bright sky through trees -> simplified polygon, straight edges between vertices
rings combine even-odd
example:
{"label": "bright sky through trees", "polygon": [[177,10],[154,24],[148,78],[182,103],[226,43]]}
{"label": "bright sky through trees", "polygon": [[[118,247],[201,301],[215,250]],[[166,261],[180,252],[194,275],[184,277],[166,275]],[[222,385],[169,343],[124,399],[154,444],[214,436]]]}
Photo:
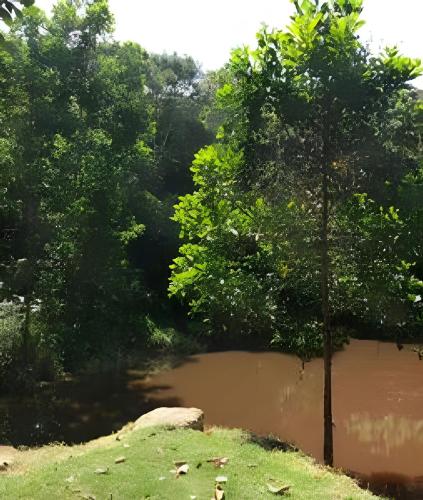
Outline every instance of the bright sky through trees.
{"label": "bright sky through trees", "polygon": [[[200,2],[196,0],[156,0],[152,1],[134,0],[110,0],[110,5],[116,20],[116,38],[120,40],[131,40],[136,41],[149,51],[189,54],[202,63],[204,69],[216,69],[227,61],[231,48],[244,44],[254,44],[254,37],[262,22],[271,27],[281,27],[286,24],[293,9],[292,4],[287,0],[215,0],[211,2]],[[420,22],[423,18],[423,0],[364,0],[364,19],[368,22],[361,32],[364,39],[371,41],[372,48],[376,50],[382,46],[398,44],[406,56],[423,58],[423,39]],[[36,0],[36,5],[46,10],[50,9],[56,0]],[[423,76],[418,80],[418,86],[423,88]]]}

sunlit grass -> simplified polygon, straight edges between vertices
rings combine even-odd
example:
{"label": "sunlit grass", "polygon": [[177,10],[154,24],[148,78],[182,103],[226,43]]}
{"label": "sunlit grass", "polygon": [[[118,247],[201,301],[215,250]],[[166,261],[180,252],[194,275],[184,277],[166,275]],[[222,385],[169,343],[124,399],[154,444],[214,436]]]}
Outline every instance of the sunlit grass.
{"label": "sunlit grass", "polygon": [[[2,475],[0,482],[0,499],[63,499],[94,498],[98,500],[168,499],[173,500],[196,498],[200,500],[210,500],[214,494],[216,476],[227,476],[227,482],[222,485],[227,499],[253,500],[279,497],[268,491],[268,484],[290,485],[289,499],[365,499],[376,498],[368,492],[361,490],[351,479],[314,464],[311,459],[295,452],[268,451],[249,441],[249,436],[241,431],[216,429],[206,433],[187,430],[171,431],[159,428],[152,428],[124,434],[120,441],[111,438],[83,447],[49,447],[36,452],[29,452],[23,459],[25,473],[19,476],[19,456],[16,463],[15,476],[13,467],[8,475]],[[186,461],[189,465],[188,474],[178,477],[172,471],[175,461]],[[230,461],[222,468],[216,468],[214,464],[206,461],[215,457],[227,457]],[[108,469],[107,474],[95,474],[96,469]],[[115,459],[122,456],[126,457],[123,463],[115,464]]]}

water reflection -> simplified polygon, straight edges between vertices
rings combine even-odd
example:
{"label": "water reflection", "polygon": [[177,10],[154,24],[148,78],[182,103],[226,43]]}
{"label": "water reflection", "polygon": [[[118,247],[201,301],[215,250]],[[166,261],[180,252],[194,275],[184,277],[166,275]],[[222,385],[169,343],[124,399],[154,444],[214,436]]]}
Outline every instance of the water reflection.
{"label": "water reflection", "polygon": [[423,447],[423,420],[412,420],[406,417],[400,417],[392,415],[388,415],[380,419],[376,419],[367,413],[351,414],[349,420],[345,422],[346,431],[349,435],[353,435],[359,442],[368,444],[370,453],[374,455],[381,455],[390,457],[392,453],[411,444],[416,444]]}

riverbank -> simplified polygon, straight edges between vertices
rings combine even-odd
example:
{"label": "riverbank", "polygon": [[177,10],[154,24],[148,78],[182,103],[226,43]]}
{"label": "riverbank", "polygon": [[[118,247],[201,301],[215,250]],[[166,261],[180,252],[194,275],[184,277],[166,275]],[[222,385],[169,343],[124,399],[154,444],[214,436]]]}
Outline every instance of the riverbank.
{"label": "riverbank", "polygon": [[[197,407],[204,410],[206,427],[243,428],[261,436],[273,435],[285,442],[293,443],[318,461],[322,461],[322,367],[322,361],[317,359],[303,365],[295,356],[272,352],[229,351],[195,355],[169,359],[167,364],[162,359],[149,360],[148,367],[134,359],[131,368],[110,372],[97,372],[99,366],[92,366],[92,373],[73,376],[53,385],[46,385],[30,399],[0,399],[0,445],[37,446],[59,441],[69,444],[82,443],[119,431],[125,424],[158,407]],[[400,350],[393,343],[352,340],[345,350],[335,353],[333,394],[335,427],[335,466],[360,479],[360,484],[368,486],[373,492],[393,498],[411,500],[423,498],[423,483],[421,479],[421,463],[414,457],[421,456],[423,448],[420,423],[423,394],[421,383],[423,363],[409,345]]]}
{"label": "riverbank", "polygon": [[[47,446],[40,449],[16,452],[11,459],[11,464],[0,476],[0,499],[42,499],[49,498],[74,499],[78,498],[123,500],[130,499],[211,499],[215,493],[216,477],[221,476],[221,486],[226,498],[249,500],[278,498],[269,488],[289,487],[289,498],[305,500],[352,499],[376,499],[371,493],[359,488],[354,481],[346,476],[318,465],[310,458],[298,452],[290,451],[267,451],[252,440],[250,435],[242,431],[214,428],[204,433],[187,429],[169,430],[162,428],[147,428],[126,433],[119,437],[112,435],[78,446]],[[189,468],[186,474],[176,474],[175,462],[186,462]],[[221,468],[207,461],[215,457],[228,458],[227,462]]]}

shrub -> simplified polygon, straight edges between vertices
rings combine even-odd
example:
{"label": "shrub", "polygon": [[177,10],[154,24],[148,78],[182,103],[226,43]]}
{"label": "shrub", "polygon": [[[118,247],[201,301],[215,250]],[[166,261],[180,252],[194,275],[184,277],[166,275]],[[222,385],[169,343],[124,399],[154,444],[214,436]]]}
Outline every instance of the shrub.
{"label": "shrub", "polygon": [[3,386],[12,380],[12,374],[15,370],[20,357],[21,334],[23,325],[24,317],[22,306],[13,302],[5,301],[0,302],[0,386]]}

